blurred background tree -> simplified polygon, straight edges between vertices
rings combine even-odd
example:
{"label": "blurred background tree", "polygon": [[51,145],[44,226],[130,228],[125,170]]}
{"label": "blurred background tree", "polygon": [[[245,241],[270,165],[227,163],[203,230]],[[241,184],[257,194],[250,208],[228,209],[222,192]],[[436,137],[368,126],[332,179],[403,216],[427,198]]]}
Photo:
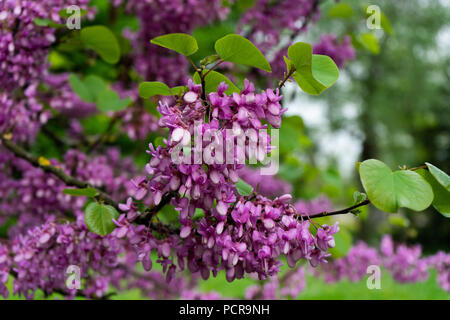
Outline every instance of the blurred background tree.
{"label": "blurred background tree", "polygon": [[[343,70],[338,84],[324,95],[326,102],[327,134],[332,135],[344,131],[352,141],[348,143],[360,145],[360,151],[356,161],[373,158],[378,158],[390,164],[392,168],[400,164],[412,167],[428,162],[441,164],[443,170],[449,171],[450,161],[450,114],[449,110],[450,92],[449,80],[450,76],[450,13],[448,1],[429,1],[412,0],[408,1],[373,1],[369,4],[377,4],[389,19],[393,32],[389,35],[382,30],[374,30],[376,40],[370,50],[357,50],[358,58]],[[449,248],[450,230],[444,222],[445,218],[431,208],[422,214],[414,215],[404,210],[395,216],[382,213],[372,206],[368,217],[362,221],[358,234],[359,238],[374,243],[380,232],[399,231],[396,235],[402,240],[420,242],[426,251]],[[320,19],[312,36],[343,29],[352,34],[355,47],[361,47],[357,40],[359,35],[370,30],[355,17],[347,19],[342,24],[342,19]],[[347,1],[355,11],[364,8],[361,1]],[[316,150],[313,159],[324,158],[321,150]],[[359,180],[356,170],[353,171],[352,181]],[[343,150],[341,155],[345,155],[347,150]],[[404,227],[408,228],[406,233]]]}

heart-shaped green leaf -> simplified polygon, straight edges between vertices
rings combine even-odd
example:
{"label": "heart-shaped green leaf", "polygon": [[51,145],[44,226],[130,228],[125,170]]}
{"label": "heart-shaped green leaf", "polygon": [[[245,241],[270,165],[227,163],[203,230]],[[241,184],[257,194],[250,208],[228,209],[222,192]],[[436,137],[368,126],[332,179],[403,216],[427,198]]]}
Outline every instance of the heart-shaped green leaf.
{"label": "heart-shaped green leaf", "polygon": [[[450,219],[450,191],[443,186],[429,171],[422,169],[415,171],[422,176],[431,186],[434,194],[433,205],[436,210],[446,217]],[[434,165],[433,167],[437,169]]]}
{"label": "heart-shaped green leaf", "polygon": [[164,35],[155,38],[150,41],[152,43],[177,52],[186,56],[189,56],[195,53],[198,49],[198,45],[196,39],[190,35],[182,33],[173,33]]}
{"label": "heart-shaped green leaf", "polygon": [[92,49],[98,53],[102,59],[108,63],[113,64],[118,63],[120,56],[120,47],[116,37],[113,32],[104,26],[98,25],[96,26],[90,26],[82,29],[80,34],[81,40],[86,46]]}
{"label": "heart-shaped green leaf", "polygon": [[115,229],[115,225],[112,219],[118,219],[119,214],[115,208],[109,205],[100,204],[96,202],[93,202],[89,204],[85,210],[85,214],[84,216],[86,225],[91,232],[104,236],[110,233]]}
{"label": "heart-shaped green leaf", "polygon": [[361,163],[359,170],[361,181],[370,201],[379,209],[388,212],[396,212],[399,207],[405,207],[417,211],[425,210],[433,201],[433,192],[430,185],[417,173],[409,170],[401,170],[392,172],[390,168],[382,162],[374,159],[370,159]]}
{"label": "heart-shaped green leaf", "polygon": [[172,95],[171,89],[165,84],[160,82],[155,81],[153,82],[143,82],[139,84],[139,89],[138,87],[140,97],[146,99],[156,95],[161,95],[168,96]]}
{"label": "heart-shaped green leaf", "polygon": [[315,79],[317,80],[328,88],[332,86],[337,80],[339,76],[339,70],[335,63],[329,56],[323,55],[318,55],[314,54],[312,57],[312,73]]}
{"label": "heart-shaped green leaf", "polygon": [[339,72],[337,67],[333,60],[330,57],[322,55],[312,55],[312,46],[306,43],[299,42],[292,45],[288,48],[288,55],[290,63],[295,67],[296,71],[293,76],[300,88],[307,93],[313,95],[318,95],[335,83],[339,76]]}
{"label": "heart-shaped green leaf", "polygon": [[97,194],[98,196],[98,191],[95,189],[91,187],[87,187],[89,188],[64,188],[62,192],[67,195],[76,196],[80,196],[95,197]]}
{"label": "heart-shaped green leaf", "polygon": [[[205,89],[206,93],[215,92],[221,82],[226,82],[229,86],[227,90],[225,91],[227,94],[231,94],[235,92],[239,93],[240,91],[233,82],[224,75],[218,72],[214,71],[211,71],[206,75],[205,80]],[[201,82],[200,76],[196,73],[195,72],[193,79],[196,84],[200,84]],[[207,73],[207,69],[202,72]]]}
{"label": "heart-shaped green leaf", "polygon": [[252,42],[245,38],[239,35],[235,34],[229,34],[217,40],[214,47],[216,51],[223,60],[231,62],[250,66],[254,67],[259,68],[268,72],[271,72],[271,68],[269,63],[261,52]]}

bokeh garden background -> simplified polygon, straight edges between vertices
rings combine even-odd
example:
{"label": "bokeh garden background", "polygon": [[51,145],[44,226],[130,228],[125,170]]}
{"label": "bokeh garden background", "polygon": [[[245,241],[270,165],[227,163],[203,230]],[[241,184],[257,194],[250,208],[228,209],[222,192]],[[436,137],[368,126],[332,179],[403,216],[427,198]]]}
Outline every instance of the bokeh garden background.
{"label": "bokeh garden background", "polygon": [[[92,51],[79,49],[80,45],[65,28],[54,28],[49,22],[54,17],[27,22],[35,28],[48,28],[57,40],[49,42],[44,57],[45,71],[34,66],[39,85],[25,93],[44,108],[33,140],[23,140],[34,156],[63,161],[85,162],[83,155],[66,155],[71,146],[66,142],[87,144],[89,157],[108,156],[111,162],[123,162],[116,166],[125,174],[109,183],[122,184],[130,174],[141,171],[150,158],[145,151],[149,142],[160,146],[168,133],[157,125],[156,99],[141,99],[136,89],[140,81],[161,81],[171,86],[185,85],[192,69],[184,57],[149,43],[151,38],[173,32],[189,33],[197,39],[200,49],[191,58],[195,61],[214,53],[214,42],[228,33],[239,33],[252,40],[271,62],[273,74],[246,67],[224,63],[219,69],[241,88],[245,77],[249,79],[260,89],[272,86],[283,76],[285,48],[291,42],[300,41],[312,44],[315,53],[329,55],[339,67],[340,75],[336,84],[319,96],[306,95],[291,81],[282,89],[282,106],[287,108],[280,131],[280,169],[276,177],[260,177],[250,168],[242,169],[241,178],[269,197],[292,193],[297,209],[312,213],[352,206],[354,192],[362,189],[355,163],[367,159],[380,159],[393,168],[403,164],[412,167],[428,162],[438,165],[445,173],[450,171],[450,3],[445,0],[358,1],[306,0],[246,0],[200,1],[149,1],[93,0],[80,2],[87,10],[81,21],[82,28],[91,25],[106,25],[119,39],[121,54],[120,63],[106,63]],[[380,250],[383,236],[390,234],[394,242],[411,246],[420,245],[423,257],[450,251],[450,221],[432,207],[419,213],[402,208],[396,214],[388,214],[371,207],[361,207],[361,213],[322,218],[317,222],[331,224],[338,220],[340,228],[330,260],[345,259],[360,244]],[[381,290],[369,290],[366,285],[367,275],[363,269],[350,271],[360,276],[353,279],[344,277],[335,281],[330,270],[314,271],[303,261],[301,279],[291,280],[300,290],[288,298],[308,299],[450,299],[448,265],[445,280],[437,281],[439,270],[430,270],[429,277],[407,281],[382,267]],[[128,108],[118,112],[97,110],[92,102],[83,101],[69,80],[69,73],[83,77],[94,74],[110,84],[123,100],[131,98]],[[265,284],[249,277],[228,283],[222,271],[217,277],[199,281],[195,289],[201,292],[216,292],[210,297],[252,298],[251,287]],[[28,224],[33,225],[33,219],[23,220],[10,213],[5,188],[0,181],[0,213],[8,211],[6,216],[0,218],[0,238],[6,239]],[[7,72],[2,71],[0,94],[0,109],[16,98],[6,94],[9,85],[24,86],[18,79],[6,79]],[[382,10],[381,29],[370,30],[366,25],[366,7],[375,4]],[[156,298],[136,284],[134,288],[115,294],[111,299],[137,299]],[[165,207],[160,214],[160,220],[169,222],[177,219],[173,208]],[[37,289],[34,299],[52,299],[62,297],[57,292],[47,296]],[[418,259],[411,251],[398,260],[400,265],[409,259]],[[8,11],[8,0],[0,0],[0,10]],[[53,1],[64,9],[71,1]],[[102,170],[94,167],[85,176],[95,175]],[[13,288],[13,277],[9,276],[6,287]],[[278,284],[266,282],[268,292]],[[38,197],[35,190],[28,190],[29,197]],[[12,293],[8,299],[24,299]],[[23,112],[32,124],[32,116]],[[42,59],[37,49],[35,59]],[[97,160],[99,168],[105,160]],[[153,271],[161,269],[154,263]],[[441,284],[446,281],[447,291]]]}

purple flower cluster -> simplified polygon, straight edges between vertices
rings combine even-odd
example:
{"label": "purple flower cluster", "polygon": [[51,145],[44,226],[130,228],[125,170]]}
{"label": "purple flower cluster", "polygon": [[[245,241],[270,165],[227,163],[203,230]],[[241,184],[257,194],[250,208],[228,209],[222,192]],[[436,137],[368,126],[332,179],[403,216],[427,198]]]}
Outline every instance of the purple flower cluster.
{"label": "purple flower cluster", "polygon": [[[216,162],[195,164],[177,163],[172,158],[176,146],[185,139],[194,154],[196,150],[189,145],[196,132],[204,134],[211,129],[218,131],[225,139],[236,138],[227,136],[227,130],[244,131],[250,128],[258,130],[266,128],[262,121],[266,121],[275,127],[280,127],[282,110],[280,103],[281,95],[269,89],[256,94],[253,84],[245,80],[244,88],[240,94],[225,95],[227,87],[224,83],[219,85],[217,92],[210,93],[207,98],[210,105],[209,113],[201,98],[201,86],[188,82],[189,90],[174,104],[160,103],[158,110],[163,114],[158,124],[169,129],[169,138],[165,142],[167,146],[150,147],[151,160],[146,167],[147,176],[133,180],[134,188],[132,195],[137,201],[144,200],[156,206],[160,204],[163,198],[174,193],[171,202],[179,213],[181,228],[178,235],[173,235],[163,239],[155,239],[143,225],[135,227],[132,223],[139,215],[138,206],[131,198],[119,207],[128,213],[120,217],[116,223],[119,227],[113,232],[118,238],[126,237],[136,244],[139,256],[146,271],[151,268],[150,252],[155,249],[168,279],[173,278],[177,270],[184,270],[186,266],[193,273],[199,272],[204,279],[208,278],[212,270],[214,277],[219,270],[225,269],[228,282],[243,277],[245,273],[255,273],[262,279],[277,274],[281,263],[278,259],[281,254],[286,255],[289,266],[293,267],[300,258],[306,259],[314,266],[326,261],[328,247],[334,247],[334,235],[338,230],[337,224],[333,226],[319,226],[316,238],[310,231],[310,222],[298,219],[296,211],[289,203],[291,195],[283,195],[273,201],[258,194],[251,199],[240,197],[234,184],[239,180],[237,171],[242,165],[234,163],[240,152],[237,146],[232,150],[234,162],[230,165]],[[264,155],[270,151],[270,141],[267,135],[268,146],[263,143]],[[193,217],[199,209],[205,216],[199,220]],[[201,143],[202,150],[207,149],[212,141]],[[207,117],[209,122],[196,122]]]}
{"label": "purple flower cluster", "polygon": [[450,254],[441,251],[436,254],[428,258],[428,264],[436,269],[438,274],[437,276],[437,280],[439,284],[445,291],[450,292]]}
{"label": "purple flower cluster", "polygon": [[428,276],[428,266],[427,259],[421,257],[422,253],[420,245],[409,247],[403,244],[401,244],[394,248],[394,244],[390,236],[384,236],[382,240],[380,250],[382,255],[383,265],[391,274],[396,281],[402,283],[424,281]]}
{"label": "purple flower cluster", "polygon": [[48,120],[50,113],[43,110],[42,104],[37,101],[35,97],[36,93],[36,85],[31,85],[24,91],[25,99],[18,99],[6,93],[0,93],[0,133],[11,133],[14,141],[29,141],[33,140],[39,130],[40,126]]}
{"label": "purple flower cluster", "polygon": [[68,1],[64,0],[29,1],[9,0],[0,0],[0,7],[0,127],[0,133],[12,132],[14,141],[28,141],[33,140],[40,126],[46,122],[50,116],[49,112],[43,110],[43,105],[39,98],[38,87],[48,66],[46,59],[51,45],[55,40],[55,28],[37,26],[33,21],[38,18],[51,20],[58,23],[63,22],[58,11],[75,4],[86,10],[89,0]]}
{"label": "purple flower cluster", "polygon": [[25,0],[0,0],[0,87],[5,91],[10,92],[20,87],[25,87],[37,81],[47,66],[46,61],[49,46],[56,40],[55,35],[55,29],[48,27],[40,27],[33,23],[36,18],[45,18],[50,19],[58,23],[62,21],[58,11],[71,5],[76,4],[86,10],[89,0],[79,0],[75,1],[61,0],[31,1]]}
{"label": "purple flower cluster", "polygon": [[345,257],[334,260],[326,265],[322,265],[318,272],[324,274],[324,278],[326,282],[336,282],[344,278],[348,278],[351,281],[360,281],[367,273],[367,267],[371,265],[380,265],[381,260],[376,249],[372,248],[361,242],[351,248]]}
{"label": "purple flower cluster", "polygon": [[330,34],[322,35],[321,41],[313,46],[313,53],[316,54],[326,55],[332,58],[338,67],[341,68],[346,65],[347,61],[355,59],[356,54],[354,49],[352,45],[350,36],[345,36],[343,40],[339,42],[336,35]]}
{"label": "purple flower cluster", "polygon": [[[136,189],[134,196],[137,200],[142,200],[149,190],[154,204],[158,205],[163,195],[172,191],[178,191],[182,198],[190,197],[191,206],[206,210],[210,210],[215,199],[217,203],[216,210],[222,217],[228,211],[228,204],[236,202],[236,194],[234,185],[239,179],[237,170],[243,166],[236,162],[237,158],[245,155],[245,151],[238,147],[236,141],[232,164],[224,164],[225,160],[229,155],[222,155],[222,164],[215,161],[206,167],[200,164],[186,164],[175,164],[171,156],[176,146],[184,139],[192,137],[197,133],[203,135],[214,132],[214,142],[224,143],[215,135],[218,131],[225,140],[236,139],[236,137],[227,137],[227,129],[242,133],[248,129],[265,129],[268,125],[262,125],[260,121],[264,120],[276,127],[281,126],[281,115],[284,111],[279,103],[281,96],[269,89],[258,94],[254,92],[255,88],[250,82],[245,81],[244,89],[241,94],[225,95],[227,85],[223,83],[219,86],[218,91],[209,94],[208,98],[211,105],[211,116],[208,123],[201,122],[197,127],[196,122],[205,118],[206,109],[201,99],[201,86],[189,81],[189,91],[185,93],[181,102],[171,106],[166,103],[160,103],[158,110],[163,114],[159,122],[160,126],[169,128],[169,138],[166,142],[168,147],[159,146],[155,149],[151,144],[149,153],[153,156],[146,168],[147,173],[151,178],[143,178],[135,181]],[[194,213],[181,211],[181,224],[190,225],[187,218]],[[263,150],[257,150],[264,155],[270,151],[270,147],[261,143]],[[187,209],[186,203],[177,203],[177,207]],[[208,147],[208,143],[203,141],[201,146],[204,150]],[[269,145],[270,136],[262,134]],[[193,154],[198,150],[193,149]]]}
{"label": "purple flower cluster", "polygon": [[404,244],[399,244],[395,246],[390,235],[385,235],[381,241],[380,250],[369,247],[366,243],[361,242],[351,248],[345,257],[333,260],[328,264],[322,265],[320,269],[315,270],[316,275],[323,274],[325,281],[335,282],[347,277],[351,281],[360,281],[363,277],[367,275],[367,268],[371,265],[383,266],[390,273],[394,280],[400,283],[406,283],[424,281],[428,278],[430,268],[436,269],[438,273],[437,280],[439,284],[444,290],[449,291],[450,263],[450,255],[440,252],[434,255],[423,258],[420,245],[408,246]]}
{"label": "purple flower cluster", "polygon": [[9,292],[7,287],[6,286],[7,281],[8,283],[9,278],[9,274],[11,267],[11,261],[8,248],[7,246],[0,243],[0,295],[5,299],[9,296]]}
{"label": "purple flower cluster", "polygon": [[[256,273],[260,279],[275,275],[279,270],[281,263],[279,259],[280,255],[287,254],[288,264],[293,268],[299,259],[303,258],[309,260],[312,266],[316,266],[330,255],[325,251],[334,245],[333,234],[338,231],[337,225],[330,227],[326,225],[319,228],[317,239],[313,236],[309,229],[310,221],[300,221],[295,218],[295,211],[287,202],[291,196],[285,196],[271,200],[258,195],[255,200],[249,201],[240,198],[233,209],[222,216],[217,210],[205,213],[205,217],[200,220],[192,230],[190,226],[185,226],[181,229],[180,236],[173,235],[163,239],[156,239],[153,234],[149,234],[146,227],[142,225],[136,226],[129,222],[137,216],[133,212],[129,218],[122,215],[117,222],[118,228],[112,233],[120,238],[126,237],[136,245],[140,259],[145,270],[151,270],[152,262],[150,254],[152,250],[158,251],[158,261],[163,267],[169,281],[175,276],[175,272],[184,270],[186,266],[191,273],[199,273],[205,279],[209,278],[211,271],[215,277],[219,270],[225,269],[227,281],[232,281],[243,277],[245,273],[251,274]],[[180,202],[186,202],[183,211],[187,211],[196,209],[181,198]],[[131,201],[126,206],[130,208],[127,213],[128,217],[133,210]],[[185,219],[181,211],[180,220]],[[123,204],[122,209],[128,209]]]}
{"label": "purple flower cluster", "polygon": [[39,288],[49,295],[54,291],[61,290],[70,294],[75,294],[75,290],[67,289],[65,283],[67,275],[66,268],[70,265],[75,265],[80,268],[81,276],[85,280],[84,287],[84,294],[102,296],[108,288],[104,276],[98,277],[92,276],[92,272],[101,275],[108,275],[109,270],[117,266],[117,256],[121,249],[115,237],[102,237],[89,232],[85,226],[83,220],[79,219],[76,223],[58,224],[51,220],[40,226],[30,229],[26,233],[14,239],[11,245],[11,252],[14,264],[13,270],[17,273],[13,286],[15,294],[20,294],[32,299],[34,292]]}

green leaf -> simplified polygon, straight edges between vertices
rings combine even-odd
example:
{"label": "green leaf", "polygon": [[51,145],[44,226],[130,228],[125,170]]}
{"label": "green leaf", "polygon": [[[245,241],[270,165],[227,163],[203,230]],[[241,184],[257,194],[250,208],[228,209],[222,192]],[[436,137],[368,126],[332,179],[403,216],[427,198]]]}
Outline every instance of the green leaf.
{"label": "green leaf", "polygon": [[382,162],[374,159],[370,159],[361,163],[359,170],[361,181],[371,202],[379,209],[388,212],[396,212],[399,207],[405,207],[417,211],[421,211],[427,208],[433,202],[433,192],[430,186],[418,173],[407,170],[401,170],[392,172],[390,168]]}
{"label": "green leaf", "polygon": [[362,45],[363,47],[369,51],[374,54],[378,54],[380,51],[380,49],[378,41],[374,34],[367,32],[369,33],[364,33],[359,36],[359,41]]}
{"label": "green leaf", "polygon": [[434,208],[444,216],[450,219],[450,191],[443,186],[437,179],[433,174],[428,171],[423,169],[418,169],[420,170],[415,171],[422,176],[430,185],[433,191],[434,195],[433,204]]}
{"label": "green leaf", "polygon": [[393,30],[391,26],[391,24],[389,20],[383,12],[381,12],[380,21],[381,27],[389,34],[393,34]]}
{"label": "green leaf", "polygon": [[94,197],[98,195],[98,191],[94,188],[90,187],[86,188],[66,188],[62,190],[63,193],[67,195],[76,196],[81,196]]}
{"label": "green leaf", "polygon": [[312,55],[312,46],[306,43],[299,42],[292,45],[288,48],[288,56],[296,71],[293,76],[300,88],[307,93],[313,95],[318,95],[335,83],[339,75],[338,69],[334,62],[330,57],[322,55]]}
{"label": "green leaf", "polygon": [[84,82],[75,74],[73,73],[69,75],[69,83],[72,89],[83,101],[90,102],[95,102],[95,100],[91,92]]}
{"label": "green leaf", "polygon": [[115,225],[112,219],[118,219],[119,214],[115,208],[109,205],[100,204],[96,202],[91,202],[85,210],[85,214],[84,216],[86,225],[91,232],[104,236],[111,233],[115,229]]}
{"label": "green leaf", "polygon": [[450,177],[443,171],[436,167],[430,163],[426,162],[425,164],[426,164],[430,172],[434,177],[446,190],[450,192]]}
{"label": "green leaf", "polygon": [[271,68],[269,63],[261,52],[252,42],[245,38],[239,35],[235,34],[229,34],[217,40],[214,47],[216,51],[223,60],[231,62],[250,66],[254,67],[259,68],[268,72],[271,72]]}
{"label": "green leaf", "polygon": [[328,12],[328,16],[331,18],[350,18],[353,14],[353,10],[351,6],[347,3],[343,2],[342,2],[335,4]]}
{"label": "green leaf", "polygon": [[236,188],[238,192],[241,196],[247,196],[251,195],[253,191],[253,187],[241,179],[239,179],[239,180],[236,184]]}
{"label": "green leaf", "polygon": [[105,112],[110,111],[119,111],[124,109],[131,103],[131,99],[128,97],[124,99],[120,99],[118,93],[113,90],[107,89],[99,94],[97,101],[97,108],[100,110]]}
{"label": "green leaf", "polygon": [[221,59],[220,58],[217,54],[213,54],[211,55],[206,57],[200,61],[200,65],[205,66],[206,66],[215,62]]}
{"label": "green leaf", "polygon": [[284,61],[286,65],[287,71],[288,72],[290,72],[294,66],[290,60],[285,56],[283,56]]}
{"label": "green leaf", "polygon": [[35,25],[44,27],[61,28],[63,25],[57,23],[50,19],[47,19],[35,18],[33,21]]}
{"label": "green leaf", "polygon": [[171,89],[165,84],[161,82],[153,81],[155,82],[143,82],[139,84],[139,89],[138,87],[140,97],[146,99],[156,95],[161,95],[168,96],[172,95]]}
{"label": "green leaf", "polygon": [[289,47],[288,50],[288,56],[290,60],[296,69],[299,70],[306,67],[311,67],[312,61],[312,46],[309,44],[301,42],[297,42]]}
{"label": "green leaf", "polygon": [[88,47],[92,49],[98,53],[102,59],[108,63],[113,64],[117,63],[120,58],[120,47],[116,37],[107,27],[99,25],[95,26],[90,26],[82,29],[80,36],[82,42]]}
{"label": "green leaf", "polygon": [[193,54],[198,50],[198,46],[197,42],[195,38],[187,34],[181,33],[171,33],[154,38],[150,42],[157,45],[170,49],[186,56],[189,56]]}
{"label": "green leaf", "polygon": [[[205,87],[206,93],[215,92],[221,82],[225,82],[227,83],[229,87],[228,88],[225,92],[228,94],[235,92],[239,93],[241,91],[234,84],[234,83],[225,76],[218,72],[214,71],[210,71],[205,78]],[[200,84],[201,82],[200,76],[196,73],[195,72],[193,79],[196,84]],[[203,72],[207,72],[205,69]]]}

